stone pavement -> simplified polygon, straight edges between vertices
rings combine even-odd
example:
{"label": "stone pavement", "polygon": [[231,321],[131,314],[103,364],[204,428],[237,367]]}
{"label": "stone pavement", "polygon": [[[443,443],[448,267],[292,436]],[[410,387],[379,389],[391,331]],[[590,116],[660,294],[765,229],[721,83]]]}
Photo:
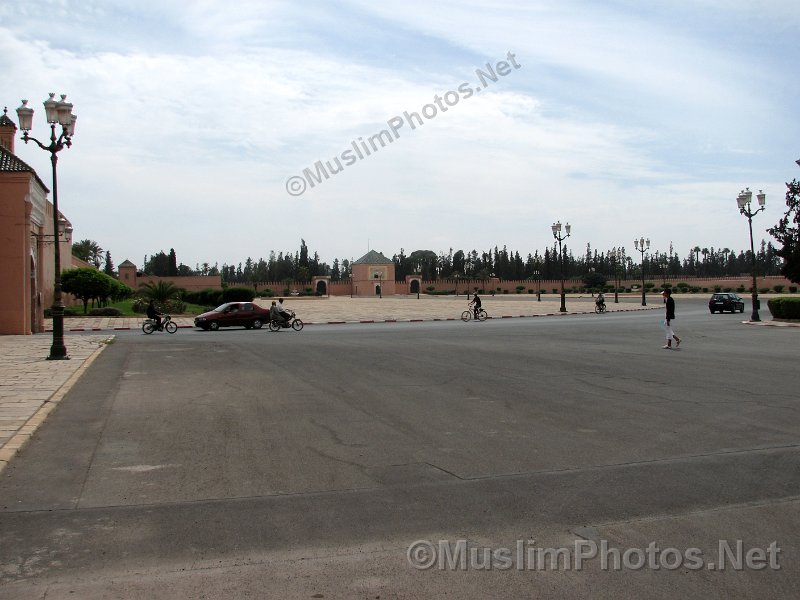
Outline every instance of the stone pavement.
{"label": "stone pavement", "polygon": [[[68,350],[71,360],[61,361],[46,361],[52,340],[50,335],[14,336],[0,336],[0,471],[28,440],[47,415],[107,344],[113,340],[113,330],[140,329],[143,318],[79,318],[65,319],[65,331],[103,331],[102,335],[69,335]],[[285,306],[296,311],[306,324],[397,322],[441,320],[457,320],[467,307],[466,296],[423,296],[418,299],[414,296],[396,296],[381,298],[351,298],[347,297],[309,298],[289,297]],[[483,306],[492,318],[511,318],[561,315],[559,298],[554,295],[543,295],[540,302],[532,295],[483,296]],[[639,310],[664,310],[659,297],[654,295],[646,308],[641,306],[639,295],[620,295],[620,304],[614,304],[612,296],[606,298],[609,312]],[[593,297],[567,296],[567,314],[594,313]],[[193,327],[193,317],[178,316],[174,319],[179,327]],[[752,325],[800,326],[800,323],[771,322],[766,314],[766,320]],[[271,301],[264,299],[258,302],[267,307]],[[48,322],[45,329],[52,330]]]}
{"label": "stone pavement", "polygon": [[[305,324],[351,323],[437,320],[457,320],[467,307],[467,296],[421,296],[418,300],[415,295],[367,298],[333,297],[326,298],[306,297],[288,297],[285,302],[286,307],[295,311]],[[516,295],[482,296],[483,307],[492,318],[526,317],[552,315],[559,315],[560,300],[557,295],[542,295],[542,301],[537,301],[534,295]],[[143,317],[110,318],[105,317],[70,317],[65,320],[65,331],[98,331],[140,329],[143,322]],[[594,313],[594,299],[588,296],[568,296],[566,302],[567,314]],[[619,304],[614,304],[613,296],[606,299],[609,312],[624,310],[641,310],[640,295],[622,295]],[[181,327],[193,327],[193,316],[177,316],[172,319]],[[647,308],[663,308],[660,297],[653,296],[653,301]],[[268,309],[271,299],[256,299],[257,304]],[[51,331],[50,323],[46,322],[46,330]]]}
{"label": "stone pavement", "polygon": [[38,427],[113,336],[71,336],[68,342],[68,353],[70,360],[46,361],[53,337],[45,335],[27,336],[0,336],[0,474],[9,461],[30,438]]}

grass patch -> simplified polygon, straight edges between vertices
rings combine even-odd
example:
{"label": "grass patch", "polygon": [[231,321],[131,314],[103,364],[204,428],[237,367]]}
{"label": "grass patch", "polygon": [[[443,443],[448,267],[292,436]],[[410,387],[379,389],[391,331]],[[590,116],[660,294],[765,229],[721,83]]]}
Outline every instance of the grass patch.
{"label": "grass patch", "polygon": [[[134,312],[132,307],[134,300],[132,299],[127,299],[118,302],[107,304],[108,307],[116,308],[122,312],[123,316],[130,317],[142,317],[142,314]],[[199,305],[186,303],[186,310],[182,314],[184,315],[195,316],[207,311],[207,308]],[[170,315],[174,317],[179,315]]]}

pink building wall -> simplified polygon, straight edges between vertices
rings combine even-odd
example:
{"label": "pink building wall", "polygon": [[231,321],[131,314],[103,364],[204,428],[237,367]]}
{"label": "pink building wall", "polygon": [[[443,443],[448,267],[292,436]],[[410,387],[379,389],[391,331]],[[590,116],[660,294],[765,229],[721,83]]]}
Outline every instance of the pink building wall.
{"label": "pink building wall", "polygon": [[137,291],[140,285],[147,283],[154,283],[160,281],[165,281],[172,282],[176,287],[185,289],[192,292],[208,289],[221,289],[222,285],[221,275],[197,276],[185,276],[161,277],[138,274],[136,266],[127,260],[118,266],[118,278],[120,282]]}

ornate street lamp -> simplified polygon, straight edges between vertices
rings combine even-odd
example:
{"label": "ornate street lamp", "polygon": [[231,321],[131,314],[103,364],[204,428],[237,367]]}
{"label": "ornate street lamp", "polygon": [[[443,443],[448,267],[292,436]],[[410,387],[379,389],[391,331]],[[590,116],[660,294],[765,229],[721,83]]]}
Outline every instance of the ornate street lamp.
{"label": "ornate street lamp", "polygon": [[760,189],[757,197],[759,208],[753,211],[751,208],[752,192],[746,188],[740,192],[737,198],[737,204],[741,214],[747,217],[749,226],[751,252],[752,282],[752,306],[751,321],[760,321],[759,310],[756,270],[756,261],[755,257],[752,227],[752,217],[765,209],[765,194]]}
{"label": "ornate street lamp", "polygon": [[569,223],[565,223],[565,236],[561,235],[562,226],[559,220],[551,226],[552,232],[554,237],[558,242],[560,263],[561,293],[561,297],[560,312],[566,312],[565,297],[564,278],[563,259],[562,242],[570,237],[571,227]]}
{"label": "ornate street lamp", "polygon": [[[22,104],[17,110],[22,137],[26,144],[31,140],[51,155],[53,190],[53,230],[57,240],[59,229],[59,219],[57,177],[57,154],[65,147],[70,147],[77,117],[72,112],[73,105],[66,101],[66,95],[61,95],[61,101],[54,100],[55,93],[49,93],[49,98],[43,102],[46,113],[46,119],[51,128],[50,144],[45,145],[35,138],[29,136],[28,132],[32,129],[33,109],[27,106],[27,100],[22,99]],[[56,242],[54,246],[54,301],[51,309],[53,324],[53,339],[48,360],[61,360],[68,359],[63,332],[64,305],[62,300],[61,277],[60,244]],[[56,124],[61,126],[60,136],[56,137]]]}
{"label": "ornate street lamp", "polygon": [[541,301],[541,275],[540,271],[537,269],[533,271],[533,274],[536,279],[537,285],[537,301]]}
{"label": "ornate street lamp", "polygon": [[618,248],[614,247],[610,252],[610,258],[612,263],[615,282],[614,299],[614,303],[619,303],[619,299],[618,295],[620,284],[620,279],[623,259],[624,257],[624,248]]}
{"label": "ornate street lamp", "polygon": [[642,306],[646,306],[646,295],[644,278],[644,256],[645,252],[649,251],[650,247],[650,240],[642,237],[638,240],[634,240],[635,249],[639,251],[642,256],[641,269],[642,291]]}
{"label": "ornate street lamp", "polygon": [[39,234],[31,232],[31,236],[36,238],[38,244],[44,245],[45,244],[53,243],[60,239],[63,239],[71,243],[73,228],[63,216],[58,219],[58,234]]}

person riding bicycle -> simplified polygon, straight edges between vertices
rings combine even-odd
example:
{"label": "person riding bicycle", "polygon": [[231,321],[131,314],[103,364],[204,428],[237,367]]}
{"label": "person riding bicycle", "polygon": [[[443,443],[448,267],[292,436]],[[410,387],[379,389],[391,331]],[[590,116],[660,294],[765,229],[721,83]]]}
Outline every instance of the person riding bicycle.
{"label": "person riding bicycle", "polygon": [[154,305],[154,301],[150,299],[146,312],[148,318],[155,321],[157,330],[161,330],[162,326],[162,322],[161,318],[163,315],[163,313],[158,312]]}
{"label": "person riding bicycle", "polygon": [[598,294],[596,301],[596,304],[598,308],[605,308],[605,302],[604,295],[601,290]]}
{"label": "person riding bicycle", "polygon": [[477,320],[479,317],[479,313],[481,309],[481,300],[479,297],[477,292],[475,292],[474,297],[467,305],[473,305],[473,309],[474,317]]}

